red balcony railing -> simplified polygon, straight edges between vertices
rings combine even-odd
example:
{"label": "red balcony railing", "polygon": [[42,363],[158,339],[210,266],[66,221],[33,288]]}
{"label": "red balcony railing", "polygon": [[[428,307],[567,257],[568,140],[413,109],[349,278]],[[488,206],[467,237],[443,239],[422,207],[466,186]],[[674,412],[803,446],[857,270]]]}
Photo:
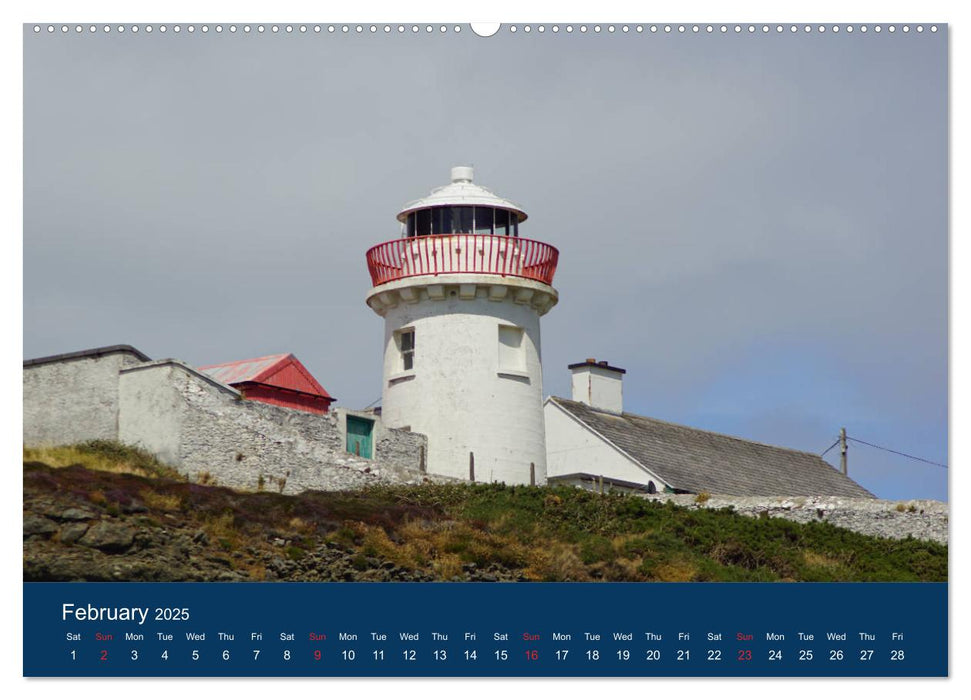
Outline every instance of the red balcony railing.
{"label": "red balcony railing", "polygon": [[551,285],[558,260],[558,249],[544,243],[527,239],[496,235],[452,234],[421,236],[392,240],[373,247],[366,254],[368,267],[374,286],[401,279],[423,275],[456,274],[489,274],[530,279]]}

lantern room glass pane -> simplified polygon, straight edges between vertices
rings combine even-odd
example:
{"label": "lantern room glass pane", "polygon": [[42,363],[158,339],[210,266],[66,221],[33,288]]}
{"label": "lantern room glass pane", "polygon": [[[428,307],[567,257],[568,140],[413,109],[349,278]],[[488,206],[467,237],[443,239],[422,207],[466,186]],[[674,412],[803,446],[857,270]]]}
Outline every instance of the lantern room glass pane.
{"label": "lantern room glass pane", "polygon": [[473,233],[473,211],[471,206],[462,206],[460,207],[452,207],[452,232],[457,233]]}
{"label": "lantern room glass pane", "polygon": [[439,235],[451,232],[451,214],[448,207],[436,208],[432,210],[432,231],[433,235]]}
{"label": "lantern room glass pane", "polygon": [[495,212],[495,235],[508,235],[508,230],[509,210],[497,209]]}
{"label": "lantern room glass pane", "polygon": [[432,210],[424,209],[416,212],[416,235],[420,236],[427,235],[431,233]]}
{"label": "lantern room glass pane", "polygon": [[489,207],[455,206],[429,208],[410,213],[406,218],[405,233],[406,237],[431,235],[468,234],[518,236],[518,213],[509,210]]}
{"label": "lantern room glass pane", "polygon": [[492,207],[475,207],[474,211],[475,221],[475,233],[479,235],[488,235],[492,234],[493,228],[493,219],[495,211]]}

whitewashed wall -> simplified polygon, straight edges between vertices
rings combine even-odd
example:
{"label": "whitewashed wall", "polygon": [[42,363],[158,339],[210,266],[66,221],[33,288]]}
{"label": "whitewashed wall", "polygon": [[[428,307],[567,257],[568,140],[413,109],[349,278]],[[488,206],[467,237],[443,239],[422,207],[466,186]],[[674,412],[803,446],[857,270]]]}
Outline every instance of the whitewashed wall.
{"label": "whitewashed wall", "polygon": [[[417,281],[409,296],[383,308],[385,320],[385,346],[382,418],[389,427],[407,426],[428,436],[428,472],[469,479],[469,452],[475,455],[475,480],[481,482],[530,483],[530,464],[534,463],[536,484],[545,484],[546,462],[539,311],[530,302],[516,299],[521,286],[531,294],[534,283],[442,285],[429,296],[427,287]],[[521,365],[500,364],[499,326],[514,326],[523,329]],[[414,371],[402,372],[395,332],[405,328],[415,329]]]}
{"label": "whitewashed wall", "polygon": [[571,383],[573,400],[581,402],[591,407],[617,414],[623,413],[623,386],[622,375],[618,372],[600,367],[584,366],[572,369]]}
{"label": "whitewashed wall", "polygon": [[549,398],[544,405],[547,446],[547,473],[550,477],[581,473],[643,484],[653,480],[659,492],[664,489],[665,483],[656,475],[644,469],[612,445],[585,427]]}
{"label": "whitewashed wall", "polygon": [[143,361],[134,355],[122,351],[100,356],[84,357],[23,367],[23,444],[34,446],[71,444],[93,439],[117,439],[119,411],[118,378],[121,368]]}
{"label": "whitewashed wall", "polygon": [[183,404],[183,393],[188,382],[187,373],[183,368],[172,361],[149,362],[123,369],[118,377],[119,387],[119,417],[117,438],[120,442],[141,447],[154,454],[165,463],[177,467],[182,466],[181,451],[182,429],[184,417]]}
{"label": "whitewashed wall", "polygon": [[135,356],[114,354],[24,368],[24,445],[69,444],[97,438],[116,440],[146,449],[196,481],[204,476],[222,485],[294,493],[304,490],[343,490],[375,483],[419,483],[429,477],[419,471],[427,448],[426,436],[414,432],[388,429],[375,417],[373,460],[361,458],[346,452],[344,423],[346,411],[340,409],[321,415],[241,399],[239,392],[176,360],[143,362]]}

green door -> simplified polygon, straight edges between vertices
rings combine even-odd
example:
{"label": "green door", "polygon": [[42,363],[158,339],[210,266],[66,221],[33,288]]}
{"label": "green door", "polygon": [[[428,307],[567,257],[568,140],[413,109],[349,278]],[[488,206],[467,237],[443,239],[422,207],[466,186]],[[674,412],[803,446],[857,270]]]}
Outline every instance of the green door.
{"label": "green door", "polygon": [[346,418],[346,446],[348,452],[368,459],[372,458],[372,443],[373,421],[363,418],[348,415]]}

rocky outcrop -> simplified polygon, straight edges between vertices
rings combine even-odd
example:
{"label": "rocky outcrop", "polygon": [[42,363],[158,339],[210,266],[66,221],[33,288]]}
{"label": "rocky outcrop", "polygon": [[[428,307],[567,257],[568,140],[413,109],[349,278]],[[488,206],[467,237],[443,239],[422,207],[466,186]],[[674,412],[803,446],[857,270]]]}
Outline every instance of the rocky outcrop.
{"label": "rocky outcrop", "polygon": [[[413,570],[308,532],[298,517],[283,516],[277,524],[246,528],[232,525],[231,505],[248,498],[293,499],[287,496],[235,492],[229,489],[95,472],[76,467],[54,470],[39,465],[27,471],[24,486],[23,536],[23,578],[27,581],[440,581],[428,572]],[[452,581],[522,581],[522,572],[494,564],[481,568],[466,563]],[[339,519],[329,527],[341,526]]]}
{"label": "rocky outcrop", "polygon": [[[159,523],[147,516],[123,520],[105,514],[92,514],[92,520],[86,523],[65,519],[62,512],[50,506],[47,517],[28,513],[24,519],[24,581],[333,581],[395,581],[416,582],[437,580],[433,576],[406,568],[377,556],[365,556],[339,544],[323,542],[307,551],[292,540],[269,534],[265,541],[238,548],[227,548],[202,530],[185,527],[177,522]],[[481,569],[466,563],[456,581],[507,581],[524,580],[519,572],[493,564]]]}

